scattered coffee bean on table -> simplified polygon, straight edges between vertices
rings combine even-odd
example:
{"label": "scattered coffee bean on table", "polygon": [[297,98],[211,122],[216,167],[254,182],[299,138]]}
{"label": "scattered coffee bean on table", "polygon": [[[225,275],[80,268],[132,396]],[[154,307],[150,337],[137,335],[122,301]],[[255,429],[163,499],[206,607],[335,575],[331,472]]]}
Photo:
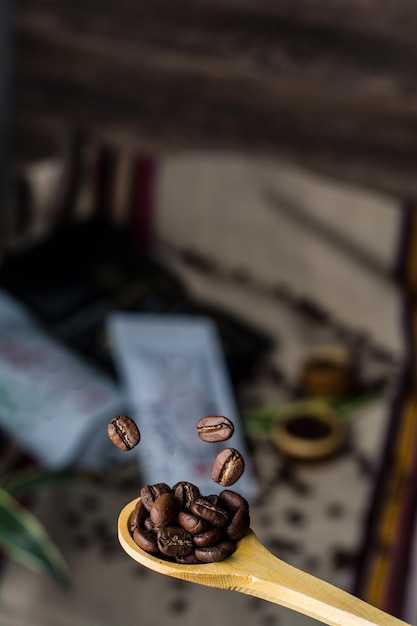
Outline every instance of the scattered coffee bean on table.
{"label": "scattered coffee bean on table", "polygon": [[198,435],[202,441],[211,443],[214,442],[220,442],[228,440],[234,434],[234,425],[229,419],[223,416],[207,416],[200,419],[197,424],[197,431]]}
{"label": "scattered coffee bean on table", "polygon": [[111,419],[107,428],[108,435],[111,441],[120,449],[124,451],[128,451],[134,448],[140,441],[140,432],[136,424],[133,419],[126,415],[119,415]]}

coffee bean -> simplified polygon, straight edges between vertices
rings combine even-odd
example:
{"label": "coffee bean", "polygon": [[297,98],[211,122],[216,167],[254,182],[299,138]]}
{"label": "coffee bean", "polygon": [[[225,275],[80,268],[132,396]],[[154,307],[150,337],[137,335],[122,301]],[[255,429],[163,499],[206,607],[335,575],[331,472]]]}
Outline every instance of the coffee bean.
{"label": "coffee bean", "polygon": [[200,492],[197,486],[189,482],[182,481],[175,484],[173,488],[175,495],[180,502],[181,508],[185,510],[189,510],[194,500],[200,497]]}
{"label": "coffee bean", "polygon": [[145,520],[148,515],[148,513],[143,504],[142,500],[138,500],[138,501],[132,514],[130,520],[130,524],[131,532],[133,532],[134,528],[143,526]]}
{"label": "coffee bean", "polygon": [[[159,483],[143,486],[140,492],[140,498],[136,504],[129,521],[130,532],[137,545],[144,550],[181,564],[213,562],[221,561],[235,551],[235,542],[240,540],[249,530],[250,522],[248,502],[236,492],[226,489],[219,495],[213,494],[203,497],[198,487],[191,482],[182,481],[175,484],[172,489],[165,483]],[[226,487],[236,482],[244,470],[244,461],[239,452],[232,448],[228,448],[217,455],[212,468],[212,479]],[[108,425],[108,433],[113,442],[123,450],[132,449],[140,440],[140,434],[134,421],[127,416],[116,416]],[[233,422],[222,416],[207,416],[197,422],[197,431],[203,441],[214,442],[225,441],[234,433]]]}
{"label": "coffee bean", "polygon": [[159,483],[142,487],[140,494],[144,505],[146,509],[150,512],[151,508],[158,497],[164,493],[172,493],[171,488],[165,483]]}
{"label": "coffee bean", "polygon": [[230,490],[224,490],[220,493],[219,500],[219,504],[225,508],[230,512],[235,513],[238,509],[245,508],[249,511],[249,504],[247,500],[237,492]]}
{"label": "coffee bean", "polygon": [[180,508],[180,504],[174,494],[168,493],[162,493],[155,501],[150,510],[150,518],[154,525],[159,528],[162,528],[166,526],[170,526],[175,520]]}
{"label": "coffee bean", "polygon": [[216,545],[220,548],[229,556],[235,552],[236,548],[236,546],[234,542],[225,540]]}
{"label": "coffee bean", "polygon": [[216,546],[201,548],[196,548],[195,552],[195,556],[201,561],[207,563],[218,562],[222,561],[229,556],[234,552],[235,548],[234,544],[231,542],[222,542]]}
{"label": "coffee bean", "polygon": [[218,483],[223,486],[229,486],[235,483],[241,476],[244,470],[244,461],[242,455],[236,450],[232,448],[227,448],[218,454],[214,462],[211,476],[214,482]]}
{"label": "coffee bean", "polygon": [[[196,564],[222,561],[236,550],[236,542],[246,535],[250,528],[249,504],[239,493],[225,488],[220,495],[214,494],[202,496],[197,486],[190,482],[182,481],[175,484],[172,489],[165,483],[158,483],[142,487],[140,494],[141,498],[137,503],[129,521],[131,535],[138,546],[144,550],[180,564]],[[212,476],[213,480],[227,487],[237,480],[244,470],[244,462],[239,452],[231,447],[217,455],[213,465]],[[219,416],[209,416],[211,421]]]}
{"label": "coffee bean", "polygon": [[175,559],[176,563],[183,564],[199,564],[202,562],[196,557],[195,552],[193,552],[188,555],[181,557],[175,557]]}
{"label": "coffee bean", "polygon": [[216,505],[211,504],[204,498],[197,498],[191,506],[191,512],[196,515],[201,517],[206,520],[211,524],[216,527],[220,527],[226,525],[229,519],[228,513],[222,508]]}
{"label": "coffee bean", "polygon": [[201,562],[208,563],[219,562],[224,560],[225,556],[222,550],[216,546],[211,547],[197,548],[195,551],[195,555]]}
{"label": "coffee bean", "polygon": [[178,515],[178,522],[180,526],[190,533],[194,535],[202,532],[207,529],[207,523],[203,519],[188,512],[184,511],[180,511]]}
{"label": "coffee bean", "polygon": [[248,509],[242,508],[236,511],[233,516],[230,522],[224,530],[224,533],[228,539],[234,541],[238,541],[244,537],[248,533],[250,526],[250,517]]}
{"label": "coffee bean", "polygon": [[144,521],[143,527],[154,534],[158,534],[157,533],[159,530],[159,528],[155,526],[150,517],[147,517]]}
{"label": "coffee bean", "polygon": [[228,440],[234,434],[234,427],[232,422],[228,418],[221,416],[207,416],[199,420],[197,424],[197,432],[200,439],[206,442],[220,442]]}
{"label": "coffee bean", "polygon": [[219,495],[215,494],[211,494],[207,496],[205,496],[205,499],[211,504],[217,506],[222,506],[220,502],[220,498]]}
{"label": "coffee bean", "polygon": [[218,527],[212,527],[207,530],[201,533],[197,534],[193,536],[193,541],[196,547],[207,547],[215,545],[221,539],[222,535],[222,528]]}
{"label": "coffee bean", "polygon": [[119,415],[110,420],[107,429],[108,435],[111,441],[120,449],[124,451],[128,451],[135,447],[140,442],[140,433],[136,424],[129,416],[123,415]]}
{"label": "coffee bean", "polygon": [[160,530],[157,535],[157,541],[159,549],[165,556],[174,557],[183,557],[193,552],[194,546],[191,534],[180,527],[170,526],[172,527],[167,527]]}
{"label": "coffee bean", "polygon": [[140,547],[147,552],[152,553],[158,553],[158,546],[156,537],[152,533],[145,529],[136,527],[133,532],[133,538],[136,544]]}

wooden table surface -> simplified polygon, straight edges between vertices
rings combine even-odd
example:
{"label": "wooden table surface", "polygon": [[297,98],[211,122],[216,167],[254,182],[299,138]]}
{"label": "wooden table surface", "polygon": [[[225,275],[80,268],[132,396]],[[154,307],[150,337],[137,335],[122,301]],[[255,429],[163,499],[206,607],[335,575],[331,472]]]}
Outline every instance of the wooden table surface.
{"label": "wooden table surface", "polygon": [[155,154],[202,150],[256,154],[283,158],[348,181],[405,196],[415,196],[417,188],[417,4],[412,0],[280,0],[153,0],[145,3],[128,0],[20,0],[15,7],[15,86],[13,116],[15,162],[22,162],[57,152],[70,129],[80,129],[131,150]]}

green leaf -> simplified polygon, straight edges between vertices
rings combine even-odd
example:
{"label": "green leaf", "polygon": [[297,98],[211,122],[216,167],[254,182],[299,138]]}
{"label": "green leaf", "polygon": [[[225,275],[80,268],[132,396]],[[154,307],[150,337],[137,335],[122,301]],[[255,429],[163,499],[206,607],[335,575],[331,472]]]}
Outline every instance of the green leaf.
{"label": "green leaf", "polygon": [[84,479],[80,475],[68,470],[47,471],[43,470],[25,468],[25,469],[14,471],[0,479],[0,488],[2,488],[12,495],[27,494],[43,487],[59,484],[71,483],[81,483]]}
{"label": "green leaf", "polygon": [[45,573],[51,576],[64,587],[71,586],[68,568],[62,556],[49,537],[45,530],[32,513],[23,507],[1,487],[0,490],[0,548],[11,558],[36,571]]}
{"label": "green leaf", "polygon": [[243,415],[243,421],[245,432],[252,437],[262,439],[269,439],[271,430],[276,423],[286,418],[288,414],[298,411],[321,411],[327,409],[329,405],[322,399],[302,399],[304,400],[292,401],[278,405],[257,407],[247,410]]}

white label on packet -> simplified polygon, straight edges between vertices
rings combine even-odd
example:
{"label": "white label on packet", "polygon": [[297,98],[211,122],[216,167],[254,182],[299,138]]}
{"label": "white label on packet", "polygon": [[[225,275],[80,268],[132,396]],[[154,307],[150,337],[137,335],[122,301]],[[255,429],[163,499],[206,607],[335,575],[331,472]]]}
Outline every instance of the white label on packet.
{"label": "white label on packet", "polygon": [[108,420],[124,406],[124,400],[113,382],[96,369],[91,367],[45,332],[22,306],[7,294],[0,291],[0,426],[27,451],[47,467],[62,467],[76,462],[78,457],[85,449],[96,428],[106,429]]}
{"label": "white label on packet", "polygon": [[[136,448],[143,478],[147,484],[166,482],[171,486],[179,481],[187,481],[195,483],[205,495],[219,492],[222,488],[211,480],[211,471],[214,460],[219,451],[229,446],[238,449],[245,461],[245,472],[236,485],[236,489],[247,499],[252,499],[257,493],[256,483],[248,454],[215,327],[209,319],[189,316],[160,316],[130,313],[116,313],[109,316],[109,331],[114,355],[131,404],[131,412],[141,430],[141,442]],[[197,436],[196,423],[200,418],[210,414],[227,416],[235,424],[235,432],[231,439],[222,443],[204,443]]]}

